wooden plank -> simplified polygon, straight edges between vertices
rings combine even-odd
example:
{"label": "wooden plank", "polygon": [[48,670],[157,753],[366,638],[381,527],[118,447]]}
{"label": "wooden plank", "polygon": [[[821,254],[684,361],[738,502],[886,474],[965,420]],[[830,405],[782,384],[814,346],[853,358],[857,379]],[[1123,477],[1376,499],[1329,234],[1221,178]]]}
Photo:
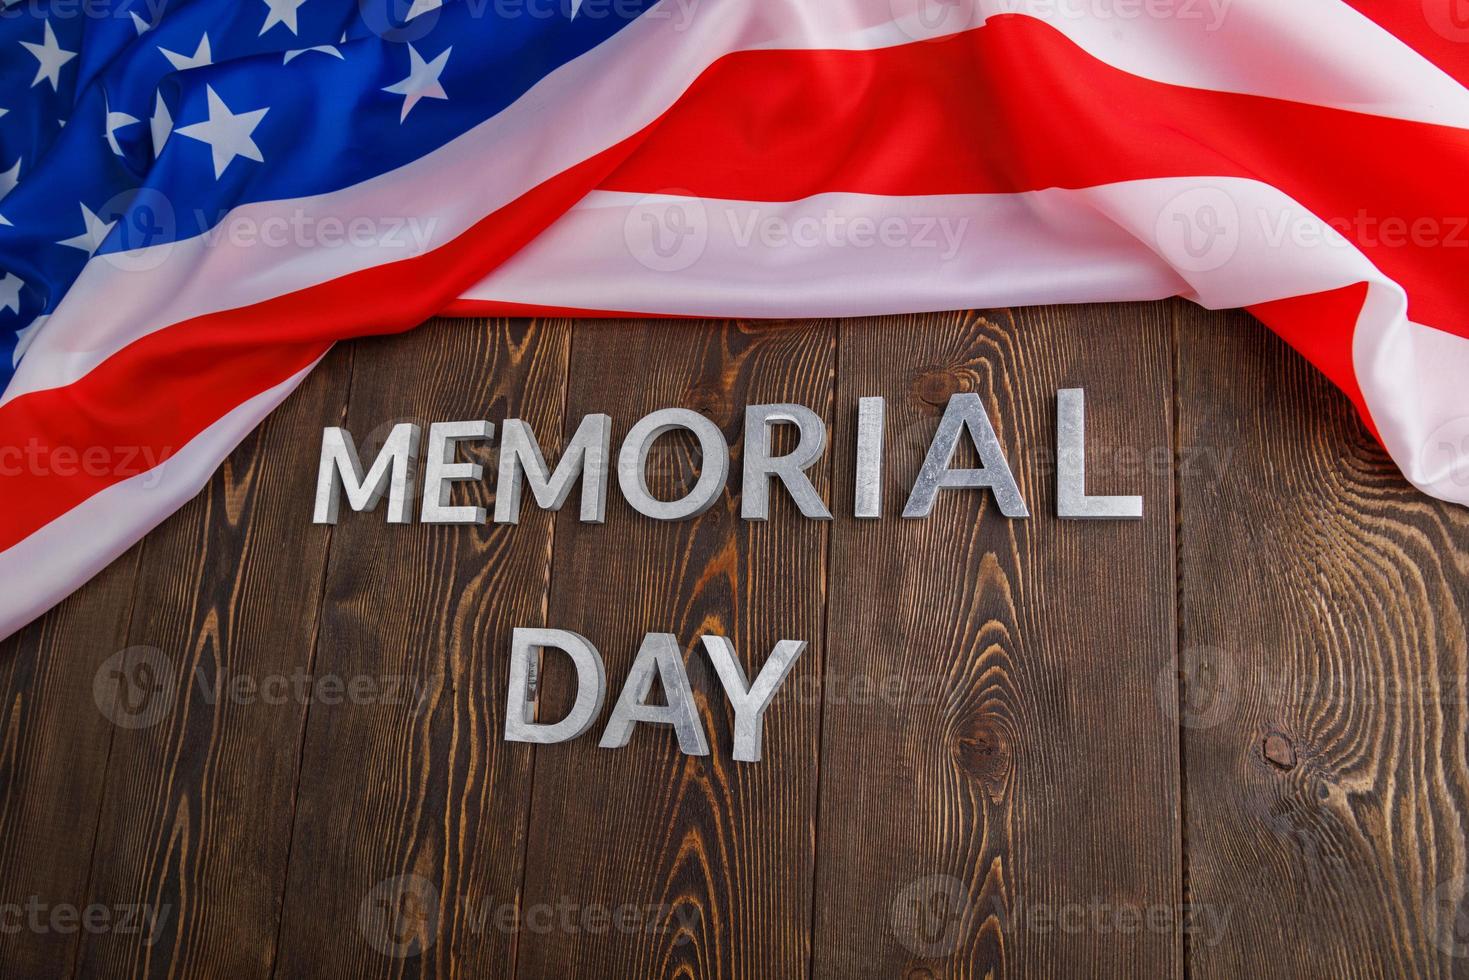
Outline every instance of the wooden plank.
{"label": "wooden plank", "polygon": [[[503,928],[494,911],[518,902],[530,775],[531,749],[502,741],[504,692],[509,678],[504,648],[512,627],[542,623],[550,563],[551,516],[528,505],[519,526],[385,526],[382,514],[344,514],[333,539],[317,668],[321,675],[371,679],[384,693],[370,702],[311,705],[277,975],[315,978],[365,975],[506,976],[514,933]],[[395,421],[523,418],[544,435],[561,430],[570,328],[566,321],[497,321],[431,323],[404,336],[359,342],[348,423],[361,445],[380,440]],[[495,457],[492,444],[463,443],[459,456],[486,463],[487,480],[455,489],[455,501],[490,506]]]}
{"label": "wooden plank", "polygon": [[[669,729],[639,726],[627,748],[599,750],[600,724],[579,741],[538,749],[518,969],[519,977],[795,977],[808,971],[819,707],[813,699],[783,698],[767,713],[763,762],[733,763],[729,708],[698,638],[708,632],[732,638],[751,677],[780,638],[807,639],[809,646],[787,683],[799,691],[820,674],[828,525],[799,517],[788,497],[776,492],[769,523],[744,522],[738,515],[739,448],[746,404],[797,401],[830,418],[835,333],[832,323],[773,325],[652,323],[580,324],[575,335],[569,425],[592,411],[612,415],[615,445],[639,417],[660,407],[690,407],[715,420],[735,447],[731,490],[714,508],[688,523],[659,523],[636,514],[614,490],[604,526],[580,524],[570,506],[558,516],[549,622],[590,638],[605,657],[613,704],[645,632],[672,632],[681,644],[712,752],[707,758],[683,756]],[[649,466],[651,488],[667,500],[683,494],[699,464],[689,453],[693,444],[670,435],[658,444]],[[568,705],[570,667],[549,655],[544,670],[546,717],[559,717]],[[820,493],[829,498],[829,456],[810,471]],[[533,930],[554,914],[550,931]]]}
{"label": "wooden plank", "polygon": [[84,905],[113,727],[103,709],[110,707],[107,671],[126,644],[139,548],[135,547],[45,616],[0,645],[0,837],[0,904],[20,909],[0,930],[0,976],[23,977],[62,973],[74,962],[79,933],[66,910]]}
{"label": "wooden plank", "polygon": [[1193,977],[1417,977],[1466,975],[1469,947],[1465,894],[1469,879],[1466,675],[1469,671],[1464,625],[1469,608],[1469,511],[1422,496],[1404,481],[1340,394],[1302,358],[1242,313],[1213,314],[1179,304],[1181,663],[1185,680],[1186,836],[1192,901],[1230,910],[1229,927],[1216,943],[1189,937]]}
{"label": "wooden plank", "polygon": [[[851,321],[842,325],[837,411],[837,507],[850,513],[856,399],[869,394],[888,399],[885,520],[839,520],[834,530],[828,664],[824,719],[814,969],[816,977],[901,976],[916,978],[1178,976],[1181,965],[1176,921],[1179,886],[1177,734],[1155,680],[1172,671],[1174,626],[1170,430],[1170,340],[1166,308],[1132,304]],[[1033,517],[1004,519],[988,493],[947,491],[926,521],[898,518],[945,403],[955,391],[976,391],[987,406]],[[1055,391],[1085,386],[1091,493],[1142,493],[1146,510],[1141,522],[1058,521],[1048,459],[1054,451]]]}
{"label": "wooden plank", "polygon": [[321,425],[341,418],[351,355],[344,349],[328,358],[283,406],[231,454],[203,492],[146,539],[139,565],[136,606],[128,637],[130,647],[150,649],[129,667],[153,685],[138,713],[115,730],[89,893],[90,904],[148,909],[137,928],[82,934],[77,969],[80,976],[265,977],[271,969],[285,869],[305,702],[272,682],[308,671],[328,539],[325,530],[308,527],[315,472],[308,458]]}

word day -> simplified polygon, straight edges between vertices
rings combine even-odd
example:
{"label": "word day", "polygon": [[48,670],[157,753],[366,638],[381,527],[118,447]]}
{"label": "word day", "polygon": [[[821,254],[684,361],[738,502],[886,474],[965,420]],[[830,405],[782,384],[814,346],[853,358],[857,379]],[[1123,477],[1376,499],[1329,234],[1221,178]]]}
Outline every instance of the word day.
{"label": "word day", "polygon": [[[323,431],[313,521],[319,524],[336,524],[343,493],[352,511],[373,511],[385,496],[387,523],[412,523],[414,499],[421,499],[419,521],[428,524],[484,524],[489,516],[485,507],[450,504],[453,484],[484,479],[481,464],[456,460],[460,442],[494,439],[496,426],[485,420],[436,422],[429,426],[421,493],[415,493],[422,426],[406,422],[395,425],[371,464],[365,470],[350,432],[333,426]],[[646,415],[630,428],[615,458],[618,487],[633,511],[663,522],[691,519],[715,505],[729,481],[730,448],[720,428],[705,416],[684,408],[665,408]],[[504,525],[518,523],[523,488],[527,486],[538,507],[559,511],[576,483],[581,483],[580,520],[590,523],[604,522],[610,472],[612,419],[603,413],[584,416],[553,471],[547,463],[536,435],[522,419],[506,419],[501,430],[493,520]],[[941,489],[981,489],[991,491],[1002,515],[1015,519],[1030,515],[985,407],[977,394],[963,392],[950,397],[901,514],[905,518],[928,518]],[[806,518],[829,520],[833,515],[805,473],[827,450],[827,428],[815,411],[797,404],[766,404],[746,407],[740,509],[744,520],[768,520],[772,482],[778,482]],[[1089,496],[1085,490],[1085,413],[1083,388],[1058,390],[1056,476],[1058,517],[1082,519],[1137,519],[1143,515],[1140,496]],[[863,397],[857,409],[854,518],[873,519],[883,517],[882,485],[886,403],[881,397]],[[652,495],[647,482],[647,461],[656,439],[674,430],[687,430],[698,442],[702,464],[693,486],[680,499],[663,501]],[[771,446],[777,425],[795,427],[796,446],[777,456]],[[981,464],[973,468],[953,468],[953,456],[967,437]]]}
{"label": "word day", "polygon": [[[504,732],[506,741],[550,744],[568,741],[584,734],[596,721],[605,702],[607,684],[604,660],[589,640],[575,632],[547,628],[516,628],[512,635],[509,680]],[[626,747],[637,724],[671,726],[683,754],[707,757],[709,748],[676,636],[664,633],[648,633],[644,638],[598,744],[607,750]],[[732,758],[740,762],[759,762],[762,756],[764,714],[805,648],[805,640],[783,640],[777,643],[752,683],[748,680],[733,643],[723,636],[705,635],[701,639],[734,713]],[[547,722],[536,718],[542,694],[541,657],[552,649],[567,655],[575,671],[576,694],[570,710],[559,721]],[[665,704],[648,704],[655,677],[662,687]]]}

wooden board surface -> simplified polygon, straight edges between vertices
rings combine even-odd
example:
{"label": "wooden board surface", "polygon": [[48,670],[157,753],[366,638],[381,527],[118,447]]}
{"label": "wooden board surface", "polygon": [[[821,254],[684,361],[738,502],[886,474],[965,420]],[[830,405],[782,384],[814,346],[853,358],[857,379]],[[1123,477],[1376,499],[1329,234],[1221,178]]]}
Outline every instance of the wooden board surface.
{"label": "wooden board surface", "polygon": [[[988,494],[945,491],[929,519],[837,523],[831,563],[846,583],[830,601],[828,680],[837,692],[876,688],[878,698],[831,698],[824,726],[819,867],[816,975],[835,979],[859,975],[1009,976],[1177,975],[1179,959],[1172,929],[1142,929],[1124,936],[1041,924],[1046,917],[1070,917],[1103,906],[1174,909],[1179,899],[1177,728],[1157,703],[1154,677],[1171,664],[1174,641],[1170,467],[1121,478],[1107,461],[1160,448],[1166,462],[1170,443],[1171,329],[1166,308],[1090,307],[845,323],[835,444],[842,482],[838,510],[850,493],[855,400],[870,393],[889,397],[886,497],[890,511],[901,507],[950,392],[976,392],[986,404],[1034,518],[1006,520]],[[1141,492],[1152,516],[1141,522],[1057,521],[1047,452],[1054,444],[1056,389],[1088,385],[1094,492]],[[1129,344],[1096,344],[1094,335],[1126,330]]]}
{"label": "wooden board surface", "polygon": [[1186,937],[1194,976],[1226,978],[1269,975],[1369,978],[1469,975],[1469,860],[1465,837],[1469,800],[1466,616],[1469,612],[1469,510],[1426,498],[1407,485],[1335,389],[1264,333],[1238,329],[1234,318],[1179,305],[1181,439],[1199,451],[1180,479],[1179,611],[1182,672],[1191,688],[1183,721],[1190,900],[1230,912],[1229,926],[1216,937]]}
{"label": "wooden board surface", "polygon": [[[1173,302],[793,323],[451,321],[338,348],[286,406],[226,462],[203,493],[84,589],[0,648],[0,977],[909,977],[1441,977],[1469,975],[1468,512],[1423,498],[1404,483],[1338,393],[1253,320]],[[681,524],[639,518],[613,489],[603,526],[540,511],[527,496],[519,526],[401,527],[349,512],[335,529],[309,523],[320,428],[344,422],[368,446],[397,421],[525,418],[553,459],[584,413],[610,413],[616,442],[644,412],[675,405],[713,418],[733,446],[732,486],[710,512]],[[571,744],[534,748],[501,740],[510,629],[541,624],[579,631],[603,651],[614,698],[644,631],[679,636],[712,754],[685,758],[666,730],[639,728],[627,749],[598,750],[594,732]],[[897,516],[947,397],[964,390],[984,398],[1034,517],[1009,521],[981,493],[945,492],[927,522]],[[837,519],[806,521],[780,492],[766,524],[738,518],[744,406],[765,401],[805,403],[827,419],[833,441],[810,475]],[[767,721],[763,764],[731,760],[732,715],[697,636],[728,634],[751,675],[782,637],[810,642]],[[1143,522],[1060,522],[1053,514],[1054,391],[1087,388],[1091,491],[1144,495]],[[886,519],[852,518],[855,404],[865,394],[888,399]],[[653,489],[672,494],[698,465],[687,444],[668,438],[654,458]],[[565,706],[564,667],[546,659],[546,711]],[[482,486],[456,491],[456,502],[490,503]],[[494,445],[473,451],[493,470]]]}

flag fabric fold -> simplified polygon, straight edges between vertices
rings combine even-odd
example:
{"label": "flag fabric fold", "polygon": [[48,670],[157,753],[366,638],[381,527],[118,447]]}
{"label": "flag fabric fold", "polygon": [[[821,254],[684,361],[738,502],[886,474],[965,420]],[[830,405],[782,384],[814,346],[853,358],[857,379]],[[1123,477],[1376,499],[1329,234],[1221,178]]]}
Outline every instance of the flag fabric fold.
{"label": "flag fabric fold", "polygon": [[1427,2],[1420,19],[1362,0],[838,0],[804,5],[792,0],[117,0],[112,5],[16,6],[0,11],[0,192],[0,583],[0,636],[15,631],[85,581],[196,493],[227,453],[343,338],[406,330],[435,315],[532,314],[794,317],[879,314],[1040,303],[1188,298],[1211,308],[1247,307],[1343,388],[1411,482],[1431,496],[1469,504],[1469,278],[1468,30]]}

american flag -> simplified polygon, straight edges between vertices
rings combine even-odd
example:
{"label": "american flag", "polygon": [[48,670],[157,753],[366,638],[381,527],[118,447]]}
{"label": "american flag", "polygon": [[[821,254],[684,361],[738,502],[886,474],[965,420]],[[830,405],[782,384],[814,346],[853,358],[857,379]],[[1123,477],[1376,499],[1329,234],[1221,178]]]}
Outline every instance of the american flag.
{"label": "american flag", "polygon": [[229,451],[292,391],[337,339],[409,329],[437,314],[645,314],[699,317],[815,317],[1182,296],[1210,307],[1248,307],[1343,388],[1409,479],[1427,494],[1469,504],[1469,16],[1456,0],[93,0],[5,0],[0,13],[0,569],[0,635],[11,633],[81,584],[197,492]]}

